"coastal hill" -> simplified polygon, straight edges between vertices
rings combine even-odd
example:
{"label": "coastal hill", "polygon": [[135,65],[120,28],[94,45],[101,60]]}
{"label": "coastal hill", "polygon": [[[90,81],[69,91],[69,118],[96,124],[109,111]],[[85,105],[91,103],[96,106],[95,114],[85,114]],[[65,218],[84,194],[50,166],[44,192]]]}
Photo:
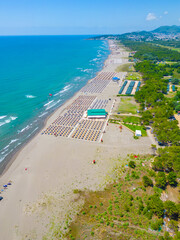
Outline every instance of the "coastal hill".
{"label": "coastal hill", "polygon": [[174,26],[162,26],[158,28],[151,31],[141,31],[126,33],[122,34],[106,35],[97,36],[89,39],[89,40],[108,39],[115,39],[119,40],[124,39],[131,39],[137,41],[141,40],[142,41],[150,41],[162,39],[163,40],[173,40],[180,39],[180,26],[172,25]]}
{"label": "coastal hill", "polygon": [[156,33],[169,34],[176,34],[180,33],[180,26],[172,25],[174,26],[162,26],[150,32],[152,33]]}

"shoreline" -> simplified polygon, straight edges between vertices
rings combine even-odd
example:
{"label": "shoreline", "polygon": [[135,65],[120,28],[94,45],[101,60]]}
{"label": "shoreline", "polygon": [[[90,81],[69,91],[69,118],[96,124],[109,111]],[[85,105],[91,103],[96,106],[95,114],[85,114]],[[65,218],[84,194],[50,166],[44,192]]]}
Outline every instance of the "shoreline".
{"label": "shoreline", "polygon": [[[21,151],[23,150],[25,146],[33,140],[45,127],[49,119],[58,111],[72,99],[80,92],[82,88],[92,81],[92,79],[89,79],[83,87],[82,87],[69,98],[60,106],[53,110],[49,115],[44,118],[46,119],[42,119],[42,121],[40,125],[36,131],[26,140],[18,146],[10,153],[8,155],[1,163],[0,161],[0,178],[3,176],[13,163],[16,159]],[[102,69],[97,72],[94,78],[106,67],[105,64],[112,52],[110,49],[109,42],[109,40],[103,40],[108,42],[108,48],[110,52],[107,57],[105,61],[103,63]],[[62,111],[63,113],[63,110]]]}

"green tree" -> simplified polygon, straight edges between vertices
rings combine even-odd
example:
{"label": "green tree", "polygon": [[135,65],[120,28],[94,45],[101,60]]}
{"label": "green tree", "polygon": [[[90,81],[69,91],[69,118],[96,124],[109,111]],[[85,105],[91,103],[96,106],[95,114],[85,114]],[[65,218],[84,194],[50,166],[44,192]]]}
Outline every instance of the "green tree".
{"label": "green tree", "polygon": [[134,161],[130,161],[129,163],[129,167],[133,168],[137,167],[136,166]]}
{"label": "green tree", "polygon": [[156,177],[156,186],[163,189],[166,187],[166,176],[164,172],[158,172],[157,176]]}
{"label": "green tree", "polygon": [[180,104],[178,104],[175,108],[176,113],[177,112],[180,111]]}
{"label": "green tree", "polygon": [[177,181],[176,183],[176,179],[177,177],[175,172],[170,172],[167,177],[167,180],[169,184],[173,186],[176,185]]}
{"label": "green tree", "polygon": [[150,196],[147,202],[147,206],[148,210],[153,210],[151,211],[159,217],[162,217],[164,213],[164,206],[162,201],[157,194],[153,194],[155,195]]}
{"label": "green tree", "polygon": [[153,182],[152,181],[149,177],[145,176],[143,176],[143,183],[144,187],[153,186]]}
{"label": "green tree", "polygon": [[175,232],[179,231],[178,230],[178,222],[174,220],[170,220],[169,225],[168,223],[169,228],[170,228]]}
{"label": "green tree", "polygon": [[157,231],[158,230],[159,230],[163,223],[163,219],[161,217],[160,219],[156,219],[156,220],[151,222],[151,227],[152,229]]}
{"label": "green tree", "polygon": [[178,209],[175,203],[171,201],[167,200],[169,201],[165,201],[164,203],[164,207],[166,211],[166,215],[172,219],[178,219],[178,213],[179,215],[178,210]]}

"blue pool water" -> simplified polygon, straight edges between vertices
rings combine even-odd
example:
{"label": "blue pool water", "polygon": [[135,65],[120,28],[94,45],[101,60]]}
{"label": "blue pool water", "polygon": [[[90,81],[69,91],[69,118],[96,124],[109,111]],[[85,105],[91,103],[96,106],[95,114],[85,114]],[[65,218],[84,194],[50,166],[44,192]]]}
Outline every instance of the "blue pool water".
{"label": "blue pool water", "polygon": [[109,53],[108,44],[106,41],[86,41],[87,36],[23,36],[19,37],[0,37],[0,163],[11,153],[35,133],[42,125],[43,120],[53,111],[62,104],[86,84],[88,80],[95,76],[98,71],[102,69],[103,64]]}

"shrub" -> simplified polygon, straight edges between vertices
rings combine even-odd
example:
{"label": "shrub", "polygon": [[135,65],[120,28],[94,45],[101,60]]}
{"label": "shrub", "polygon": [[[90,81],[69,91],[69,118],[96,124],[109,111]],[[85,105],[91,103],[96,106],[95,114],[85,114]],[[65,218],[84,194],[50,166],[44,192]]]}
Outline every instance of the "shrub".
{"label": "shrub", "polygon": [[143,211],[144,208],[143,203],[141,200],[139,203],[139,212]]}
{"label": "shrub", "polygon": [[168,216],[172,219],[177,219],[178,217],[178,213],[179,215],[177,207],[175,203],[171,201],[165,201],[164,203],[164,207],[166,210],[166,212],[167,216]]}
{"label": "shrub", "polygon": [[147,202],[147,206],[148,210],[153,210],[151,211],[159,217],[162,217],[164,213],[164,207],[163,202],[159,197],[157,194],[153,194],[155,195],[150,196]]}
{"label": "shrub", "polygon": [[170,228],[175,232],[179,231],[178,230],[178,222],[174,220],[171,220],[168,225],[169,229]]}
{"label": "shrub", "polygon": [[133,168],[137,167],[136,166],[134,161],[130,161],[129,163],[129,167]]}
{"label": "shrub", "polygon": [[157,229],[158,231],[163,223],[163,220],[162,219],[158,219],[156,220],[151,223],[151,227],[152,229],[157,231]]}
{"label": "shrub", "polygon": [[149,177],[145,176],[143,176],[143,183],[144,187],[153,186],[153,182],[152,181]]}
{"label": "shrub", "polygon": [[163,190],[166,186],[166,177],[164,172],[158,172],[157,176],[156,177],[156,186],[162,188]]}
{"label": "shrub", "polygon": [[174,239],[170,236],[169,232],[165,232],[164,237],[165,240],[169,240]]}
{"label": "shrub", "polygon": [[114,223],[111,223],[110,226],[113,227],[114,227]]}
{"label": "shrub", "polygon": [[132,171],[131,177],[134,179],[139,179],[140,178],[136,171]]}
{"label": "shrub", "polygon": [[148,173],[150,177],[155,177],[156,175],[155,171],[151,169],[146,171],[148,172]]}
{"label": "shrub", "polygon": [[169,184],[173,186],[176,185],[177,181],[176,183],[176,179],[177,177],[175,172],[170,172],[167,177],[167,180]]}

